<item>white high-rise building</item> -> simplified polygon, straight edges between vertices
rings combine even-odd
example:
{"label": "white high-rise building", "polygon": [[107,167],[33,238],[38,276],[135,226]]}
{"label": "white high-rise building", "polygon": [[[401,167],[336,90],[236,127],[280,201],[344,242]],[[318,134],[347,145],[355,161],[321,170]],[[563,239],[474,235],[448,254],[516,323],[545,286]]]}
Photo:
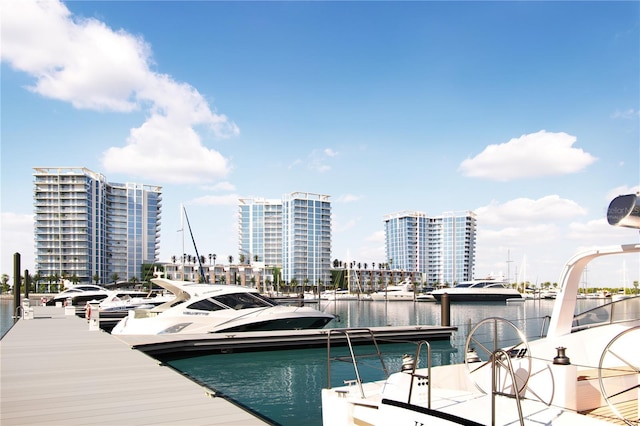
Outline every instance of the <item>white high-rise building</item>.
{"label": "white high-rise building", "polygon": [[85,168],[73,167],[36,167],[34,171],[34,190],[36,271],[41,277],[56,276],[80,282],[92,282],[109,283],[117,276],[119,281],[135,277],[139,280],[145,278],[140,276],[142,264],[157,262],[159,255],[161,206],[161,187],[134,183],[109,183],[103,175]]}
{"label": "white high-rise building", "polygon": [[282,200],[248,199],[239,199],[239,241],[240,255],[244,257],[246,263],[257,261],[269,266],[281,268],[283,280],[290,283],[294,278],[300,286],[307,282],[314,286],[320,281],[325,285],[330,282],[331,232],[331,205],[328,195],[298,192],[283,195]]}
{"label": "white high-rise building", "polygon": [[281,267],[282,263],[282,200],[266,200],[258,197],[257,199],[239,199],[239,253],[245,257],[245,263],[263,262],[265,265]]}
{"label": "white high-rise building", "polygon": [[426,283],[430,285],[449,284],[472,279],[473,275],[475,259],[475,246],[476,218],[474,213],[470,211],[445,213],[439,216],[431,217],[421,212],[405,211],[384,216],[385,230],[385,249],[387,260],[391,268],[413,272],[420,272],[424,274]]}

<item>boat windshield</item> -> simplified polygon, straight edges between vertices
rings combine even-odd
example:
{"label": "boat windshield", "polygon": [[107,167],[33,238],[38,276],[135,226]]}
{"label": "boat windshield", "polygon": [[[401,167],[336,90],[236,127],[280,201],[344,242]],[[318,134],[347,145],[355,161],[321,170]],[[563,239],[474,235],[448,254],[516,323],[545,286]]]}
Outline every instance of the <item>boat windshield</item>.
{"label": "boat windshield", "polygon": [[268,300],[268,299],[260,297],[256,294],[246,293],[235,293],[212,297],[195,302],[186,307],[190,309],[208,311],[215,311],[225,309],[232,309],[239,310],[244,309],[270,307],[275,305]]}
{"label": "boat windshield", "polygon": [[640,314],[640,297],[634,297],[606,304],[589,310],[574,316],[572,327],[572,331],[576,331],[598,325],[602,325],[612,323],[630,321],[638,318]]}

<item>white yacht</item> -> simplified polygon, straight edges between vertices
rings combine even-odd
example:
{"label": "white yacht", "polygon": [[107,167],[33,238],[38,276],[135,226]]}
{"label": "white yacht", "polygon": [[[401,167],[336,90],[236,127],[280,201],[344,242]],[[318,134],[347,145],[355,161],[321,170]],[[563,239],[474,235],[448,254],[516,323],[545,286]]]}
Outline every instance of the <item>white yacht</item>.
{"label": "white yacht", "polygon": [[129,311],[129,315],[121,320],[112,330],[112,334],[121,335],[191,334],[252,331],[266,331],[290,329],[311,329],[324,327],[334,316],[309,307],[301,307],[280,305],[264,296],[255,289],[239,286],[215,284],[203,284],[158,278],[153,278],[151,282],[176,295],[175,299],[150,309],[137,309]]}
{"label": "white yacht", "polygon": [[440,303],[443,294],[447,294],[450,302],[498,302],[505,301],[509,299],[520,299],[524,297],[518,290],[511,288],[503,281],[490,278],[461,282],[450,288],[442,288],[432,291],[431,295]]}
{"label": "white yacht", "polygon": [[411,282],[406,280],[397,285],[388,285],[384,290],[380,290],[370,294],[368,298],[374,301],[414,301],[417,295]]}
{"label": "white yacht", "polygon": [[[358,363],[352,351],[355,380],[344,380],[345,386],[332,387],[329,368],[327,387],[322,390],[323,425],[387,425],[394,424],[417,425],[608,425],[617,424],[638,426],[639,416],[640,361],[636,345],[640,337],[640,298],[635,297],[603,305],[578,315],[574,315],[581,273],[590,261],[602,256],[640,254],[640,243],[617,246],[592,249],[576,255],[567,262],[560,277],[560,290],[555,301],[546,337],[530,341],[509,321],[498,318],[487,318],[472,327],[466,339],[464,363],[431,367],[430,350],[427,342],[419,342],[414,356],[403,358],[401,371],[389,374],[381,356],[380,361],[388,379],[379,381],[363,383],[358,372]],[[640,198],[634,195],[617,197],[610,205],[608,214],[609,224],[640,228]]]}
{"label": "white yacht", "polygon": [[78,284],[80,285],[75,285],[57,294],[46,302],[46,306],[54,306],[58,303],[65,305],[68,299],[71,299],[72,305],[84,307],[86,303],[95,300],[100,301],[106,298],[111,294],[116,294],[120,296],[128,295],[131,297],[140,297],[145,295],[144,292],[129,290],[119,290],[115,293],[102,286],[91,284]]}
{"label": "white yacht", "polygon": [[353,293],[346,289],[335,289],[333,290],[327,290],[321,293],[320,298],[322,300],[328,300],[332,301],[341,300],[358,300],[359,298],[358,294]]}
{"label": "white yacht", "polygon": [[168,294],[146,294],[143,296],[133,296],[129,294],[124,294],[114,291],[110,291],[107,297],[103,299],[98,305],[101,315],[108,313],[126,312],[133,309],[149,309],[175,299],[175,295],[167,293]]}

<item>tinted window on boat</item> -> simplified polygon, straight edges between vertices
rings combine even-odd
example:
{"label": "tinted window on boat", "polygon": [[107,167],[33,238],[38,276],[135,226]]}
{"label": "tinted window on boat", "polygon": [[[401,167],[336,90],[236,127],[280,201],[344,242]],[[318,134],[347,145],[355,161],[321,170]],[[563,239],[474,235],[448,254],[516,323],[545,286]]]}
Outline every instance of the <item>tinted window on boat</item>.
{"label": "tinted window on boat", "polygon": [[237,293],[235,294],[222,295],[214,297],[213,299],[229,307],[237,310],[250,308],[269,307],[273,305],[267,301],[248,293]]}
{"label": "tinted window on boat", "polygon": [[225,309],[229,308],[224,307],[210,299],[204,299],[193,303],[186,308],[190,309],[208,311],[213,311]]}

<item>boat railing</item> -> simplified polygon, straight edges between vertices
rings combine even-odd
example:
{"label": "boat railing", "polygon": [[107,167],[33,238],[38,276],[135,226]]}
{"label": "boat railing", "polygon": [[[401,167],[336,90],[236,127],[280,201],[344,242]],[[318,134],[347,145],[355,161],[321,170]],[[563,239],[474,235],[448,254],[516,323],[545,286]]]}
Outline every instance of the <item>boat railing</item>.
{"label": "boat railing", "polygon": [[572,331],[576,331],[588,328],[605,325],[635,320],[640,317],[640,297],[636,296],[608,303],[586,311],[574,316],[572,327]]}
{"label": "boat railing", "polygon": [[[427,408],[431,409],[431,371],[432,361],[431,346],[428,341],[420,341],[417,346],[415,356],[411,364],[411,378],[407,403],[411,404],[412,393],[415,379],[419,380],[421,385],[426,384],[427,386]],[[427,375],[416,373],[420,358],[421,349],[423,346],[427,346]],[[403,372],[405,365],[403,362]]]}
{"label": "boat railing", "polygon": [[[386,378],[388,378],[389,374],[374,334],[372,330],[368,328],[353,328],[351,329],[331,329],[327,331],[327,389],[331,389],[331,361],[352,362],[356,377],[355,381],[345,381],[345,383],[354,384],[358,385],[360,392],[361,398],[366,399],[358,365],[358,359],[364,357],[377,357],[380,362]],[[350,356],[341,356],[331,357],[331,340],[332,336],[337,334],[343,335],[349,350]],[[369,337],[375,349],[375,354],[356,354],[354,350],[352,337],[364,338]]]}
{"label": "boat railing", "polygon": [[[496,396],[504,396],[514,398],[517,406],[520,426],[524,426],[524,418],[521,405],[520,394],[517,384],[516,377],[511,359],[511,355],[504,350],[500,349],[493,352],[491,359],[492,378],[491,385],[491,390],[492,396],[491,403],[492,425],[495,425],[496,407]],[[500,367],[504,368],[510,376],[513,392],[505,392],[497,388],[504,382],[503,381],[500,373],[501,369]]]}
{"label": "boat railing", "polygon": [[[345,380],[344,383],[350,386],[357,385],[362,399],[366,399],[359,367],[359,358],[374,357],[378,358],[386,379],[389,379],[389,373],[385,363],[376,338],[372,330],[368,328],[355,328],[353,329],[332,329],[327,331],[327,389],[331,389],[331,365],[333,361],[351,362],[356,376],[355,380]],[[415,382],[422,390],[426,384],[427,390],[427,406],[431,409],[431,379],[432,355],[430,342],[423,340],[417,343],[415,354],[413,357],[406,355],[404,356],[401,368],[402,372],[410,375],[410,379],[409,392],[407,398],[407,403],[411,405],[414,386]],[[349,350],[349,356],[331,356],[331,347],[332,335],[343,335]],[[361,343],[365,339],[370,341],[375,349],[375,353],[364,353],[356,354],[353,346],[356,339]],[[419,369],[419,362],[424,347],[426,347],[427,354],[426,359],[426,376],[423,369]]]}

